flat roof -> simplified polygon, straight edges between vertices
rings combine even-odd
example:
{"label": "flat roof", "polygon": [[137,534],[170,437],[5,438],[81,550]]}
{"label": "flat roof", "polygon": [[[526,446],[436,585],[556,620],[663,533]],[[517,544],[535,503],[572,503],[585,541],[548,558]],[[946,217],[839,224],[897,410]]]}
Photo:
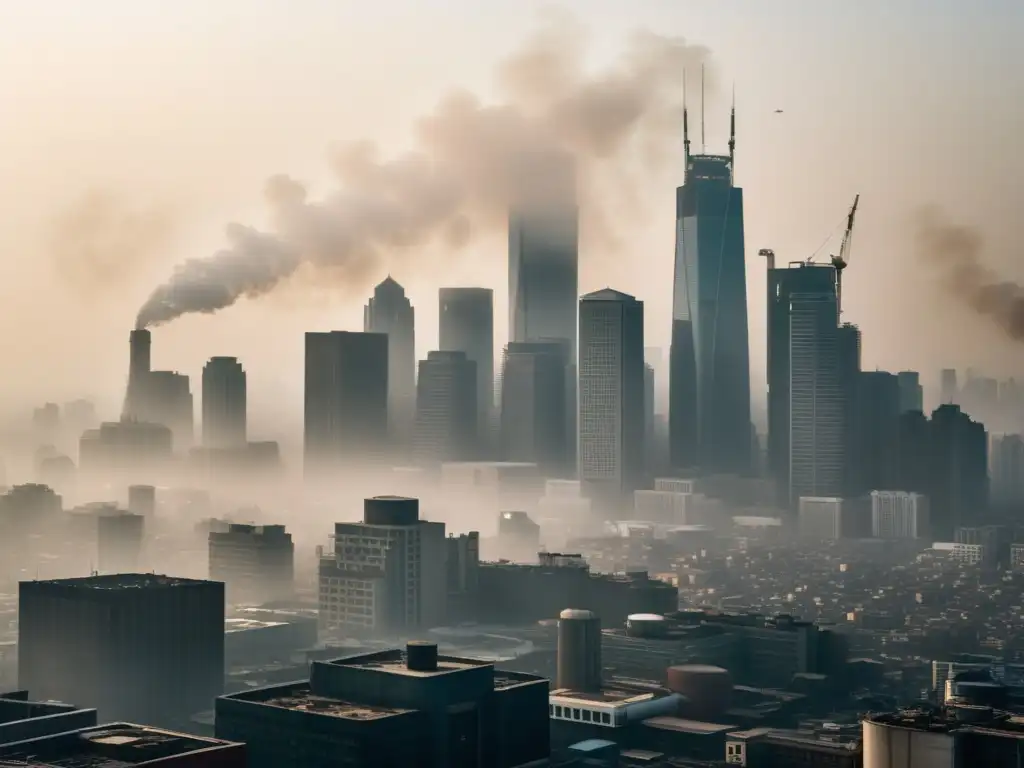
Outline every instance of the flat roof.
{"label": "flat roof", "polygon": [[287,625],[287,622],[264,621],[255,619],[243,618],[227,618],[225,621],[225,632],[229,633],[247,631]]}
{"label": "flat roof", "polygon": [[211,749],[234,746],[232,742],[202,737],[128,723],[113,723],[0,746],[0,765],[21,765],[33,768],[124,768]]}
{"label": "flat roof", "polygon": [[548,700],[553,703],[565,705],[579,704],[598,705],[603,708],[617,708],[644,701],[653,700],[656,696],[650,692],[640,692],[611,689],[604,689],[594,692],[575,691],[567,688],[551,690]]}
{"label": "flat roof", "polygon": [[[302,686],[266,699],[255,699],[258,703],[278,708],[350,720],[375,720],[408,713],[415,710],[373,706],[321,695],[314,694],[308,686]],[[238,698],[249,701],[255,700],[250,696]],[[270,689],[268,693],[273,693],[274,689]]]}
{"label": "flat roof", "polygon": [[331,665],[370,670],[401,676],[424,678],[484,667],[494,667],[494,662],[482,660],[440,655],[437,658],[437,665],[435,669],[424,670],[408,669],[405,651],[398,648],[384,651],[358,654],[324,662]]}
{"label": "flat roof", "polygon": [[103,590],[128,589],[146,589],[163,588],[217,583],[212,581],[157,574],[134,574],[125,573],[119,574],[92,575],[87,577],[45,580],[33,580],[21,583],[43,584],[75,588]]}
{"label": "flat roof", "polygon": [[659,716],[647,719],[643,721],[646,726],[679,732],[705,735],[710,734],[731,732],[736,726],[692,720],[669,716]]}

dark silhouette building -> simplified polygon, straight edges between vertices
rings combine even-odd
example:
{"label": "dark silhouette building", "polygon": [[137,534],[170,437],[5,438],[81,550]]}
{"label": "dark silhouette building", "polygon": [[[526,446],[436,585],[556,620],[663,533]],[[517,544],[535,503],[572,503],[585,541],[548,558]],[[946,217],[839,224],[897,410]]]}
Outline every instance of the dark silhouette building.
{"label": "dark silhouette building", "polygon": [[332,332],[306,334],[305,368],[304,427],[305,465],[307,472],[321,468],[329,471],[348,461],[355,463],[380,461],[386,453],[388,426],[388,338],[384,333]]}
{"label": "dark silhouette building", "polygon": [[631,296],[608,288],[584,296],[580,299],[579,406],[579,476],[584,492],[599,504],[618,509],[642,483],[644,461],[644,304]]}
{"label": "dark silhouette building", "polygon": [[202,378],[202,442],[204,447],[210,449],[225,449],[244,447],[247,441],[247,388],[246,373],[236,357],[212,357],[204,367]]}
{"label": "dark silhouette building", "polygon": [[362,768],[417,766],[424,768],[510,768],[545,764],[549,755],[548,680],[534,675],[497,671],[490,662],[439,655],[434,643],[411,641],[405,649],[354,655],[332,661],[313,661],[308,680],[233,694],[216,700],[216,729],[218,738],[244,741],[248,748],[249,768],[333,768],[340,765]]}
{"label": "dark silhouette building", "polygon": [[439,289],[439,350],[450,352],[463,352],[469,360],[476,364],[477,397],[477,430],[483,444],[490,444],[490,439],[495,397],[493,305],[493,290],[485,288],[456,287]]}
{"label": "dark silhouette building", "polygon": [[506,346],[502,367],[500,433],[501,459],[507,461],[535,463],[549,473],[556,474],[570,469],[571,453],[568,448],[567,417],[567,379],[572,377],[567,356],[568,344],[560,342],[511,342]]}
{"label": "dark silhouette building", "polygon": [[942,405],[933,412],[930,427],[932,462],[929,473],[930,488],[925,491],[930,500],[931,527],[936,537],[942,540],[950,540],[953,533],[958,527],[975,525],[987,511],[989,498],[988,475],[988,436],[983,424],[974,421],[956,405]]}
{"label": "dark silhouette building", "polygon": [[870,371],[860,373],[857,379],[857,397],[854,436],[856,449],[852,463],[856,471],[856,481],[860,492],[899,489],[900,399],[898,379],[894,374],[883,371]]}
{"label": "dark silhouette building", "polygon": [[417,385],[416,424],[413,446],[413,453],[418,462],[433,464],[448,461],[464,461],[474,458],[479,447],[478,410],[477,364],[463,352],[447,351],[433,351],[428,354],[428,359],[420,362]]}
{"label": "dark silhouette building", "polygon": [[728,155],[691,154],[686,111],[684,107],[685,180],[676,192],[676,234],[670,362],[670,450],[672,466],[679,468],[700,467],[716,473],[747,473],[751,468],[751,434],[743,192],[734,183],[735,109],[732,113]]}
{"label": "dark silhouette building", "polygon": [[920,383],[920,376],[918,372],[912,371],[902,371],[897,374],[900,391],[900,411],[923,411],[923,388]]}
{"label": "dark silhouette building", "polygon": [[148,574],[116,574],[64,580],[23,582],[19,585],[18,674],[20,684],[47,699],[73,701],[98,710],[102,719],[134,718],[169,727],[184,727],[196,713],[208,710],[222,690],[224,675],[224,587],[222,583]]}
{"label": "dark silhouette building", "polygon": [[386,334],[388,338],[388,411],[392,438],[402,446],[408,442],[414,424],[416,393],[415,387],[416,367],[415,344],[415,311],[402,286],[390,276],[375,287],[374,294],[364,308],[364,331]]}

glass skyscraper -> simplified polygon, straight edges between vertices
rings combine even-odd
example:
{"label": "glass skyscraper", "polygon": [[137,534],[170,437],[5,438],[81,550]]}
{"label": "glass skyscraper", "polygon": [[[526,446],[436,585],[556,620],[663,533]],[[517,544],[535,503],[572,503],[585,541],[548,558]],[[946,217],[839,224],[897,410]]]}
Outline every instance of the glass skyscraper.
{"label": "glass skyscraper", "polygon": [[673,320],[670,359],[670,458],[674,469],[696,467],[714,473],[748,473],[751,468],[752,436],[750,413],[749,357],[742,189],[733,184],[735,115],[733,111],[728,155],[691,154],[684,110],[685,181],[676,194],[676,239],[673,296]]}

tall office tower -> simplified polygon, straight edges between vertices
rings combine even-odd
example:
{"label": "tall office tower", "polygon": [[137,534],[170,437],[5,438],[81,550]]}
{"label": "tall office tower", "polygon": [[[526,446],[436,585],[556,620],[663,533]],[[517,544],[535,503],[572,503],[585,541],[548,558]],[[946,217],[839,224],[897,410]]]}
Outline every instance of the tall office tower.
{"label": "tall office tower", "polygon": [[168,427],[172,431],[174,448],[178,452],[192,447],[194,435],[194,409],[189,376],[171,371],[151,371],[146,379],[146,396],[149,402],[147,407],[148,415],[145,420]]}
{"label": "tall office tower", "polygon": [[195,713],[211,710],[213,700],[224,692],[224,587],[221,583],[150,574],[115,574],[63,580],[21,582],[19,586],[18,667],[19,685],[37,692],[40,699],[81,702],[79,706],[98,709],[101,721],[138,721],[166,727],[186,727]]}
{"label": "tall office tower", "polygon": [[842,497],[846,489],[848,440],[846,427],[848,384],[842,380],[845,367],[843,344],[838,323],[835,283],[828,289],[813,293],[793,292],[790,297],[789,363],[790,367],[789,416],[790,420],[789,477],[790,509],[797,510],[800,497]]}
{"label": "tall office tower", "polygon": [[374,294],[364,308],[364,331],[388,335],[388,407],[390,427],[393,438],[401,445],[407,444],[411,434],[415,418],[416,391],[415,386],[416,366],[415,343],[415,311],[402,286],[390,276],[375,287]]}
{"label": "tall office tower", "polygon": [[518,343],[552,341],[563,341],[570,345],[570,361],[576,358],[578,282],[578,214],[575,167],[571,157],[561,154],[548,154],[542,157],[530,157],[520,165],[524,173],[513,193],[515,198],[509,213],[508,235],[509,243],[509,325],[511,340]]}
{"label": "tall office tower", "polygon": [[734,185],[735,108],[732,112],[728,155],[691,154],[686,111],[684,107],[685,181],[676,193],[676,235],[673,300],[673,319],[670,358],[670,460],[675,468],[698,466],[712,472],[745,473],[752,469],[752,446],[743,201],[742,189]]}
{"label": "tall office tower", "polygon": [[144,516],[116,509],[99,513],[96,518],[97,552],[97,568],[100,573],[138,573],[144,533]]}
{"label": "tall office tower", "polygon": [[413,441],[413,454],[418,462],[434,464],[450,461],[466,461],[475,458],[479,446],[478,437],[477,378],[476,363],[468,358],[464,351],[433,351],[428,353],[428,359],[420,362],[417,386],[416,423]]}
{"label": "tall office tower", "polygon": [[129,373],[123,416],[144,421],[146,415],[147,387],[147,381],[151,368],[151,331],[144,329],[135,329],[130,334],[130,350]]}
{"label": "tall office tower", "polygon": [[958,394],[957,371],[954,369],[942,369],[940,372],[940,404],[953,403],[957,402]]}
{"label": "tall office tower", "polygon": [[641,485],[644,463],[644,305],[634,297],[609,288],[582,296],[580,303],[579,404],[579,476],[585,494],[606,511],[620,511],[631,503],[632,493]]}
{"label": "tall office tower", "polygon": [[900,411],[923,411],[923,388],[920,383],[920,376],[918,372],[912,371],[900,371],[897,375],[900,391]]}
{"label": "tall office tower", "polygon": [[375,462],[381,460],[386,452],[388,421],[387,403],[388,381],[388,337],[378,333],[333,331],[321,333],[308,332],[305,338],[304,457],[306,469],[316,472],[318,468],[330,471],[345,463]]}
{"label": "tall office tower", "polygon": [[506,347],[502,366],[500,432],[500,458],[506,461],[535,463],[548,474],[561,474],[571,469],[565,425],[567,404],[566,380],[570,373],[568,366],[568,344],[561,342],[510,342]]}
{"label": "tall office tower", "polygon": [[441,351],[460,351],[465,353],[468,359],[476,363],[477,375],[477,403],[478,413],[477,428],[483,444],[487,447],[491,442],[491,429],[495,397],[493,309],[493,290],[485,288],[441,288],[439,292],[439,346]]}
{"label": "tall office tower", "polygon": [[835,270],[831,266],[797,262],[786,268],[772,268],[768,269],[767,364],[768,401],[768,469],[776,484],[778,504],[790,508],[792,498],[790,492],[791,394],[791,298],[793,294],[835,294]]}
{"label": "tall office tower", "polygon": [[857,378],[858,386],[855,421],[852,432],[856,451],[853,463],[856,467],[859,487],[854,490],[856,494],[867,491],[899,487],[898,463],[900,412],[900,394],[898,380],[894,374],[882,371],[861,372]]}
{"label": "tall office tower", "polygon": [[655,412],[656,408],[655,399],[656,376],[654,367],[645,362],[644,371],[644,462],[646,471],[653,471],[655,464],[656,441],[655,437]]}
{"label": "tall office tower", "polygon": [[260,526],[230,523],[226,531],[211,530],[208,538],[209,578],[225,584],[226,600],[231,604],[258,604],[294,598],[294,546],[292,538],[283,525],[266,525]]}
{"label": "tall office tower", "polygon": [[1020,435],[1001,435],[992,438],[990,463],[991,485],[991,495],[993,503],[1002,507],[1016,507],[1024,504],[1024,438]]}
{"label": "tall office tower", "polygon": [[345,630],[370,633],[402,633],[441,625],[445,621],[447,588],[445,525],[420,520],[418,499],[385,496],[365,499],[362,523],[336,523],[332,551],[321,556],[319,566],[319,613],[321,630]]}
{"label": "tall office tower", "polygon": [[988,436],[983,425],[973,420],[956,405],[946,404],[933,411],[930,427],[931,462],[929,468],[929,487],[926,493],[930,499],[932,528],[938,540],[949,541],[958,527],[977,525],[979,519],[987,510],[989,498],[988,461]]}
{"label": "tall office tower", "polygon": [[236,357],[213,357],[204,366],[202,378],[202,435],[204,447],[217,449],[244,447],[247,441],[247,392],[246,373]]}

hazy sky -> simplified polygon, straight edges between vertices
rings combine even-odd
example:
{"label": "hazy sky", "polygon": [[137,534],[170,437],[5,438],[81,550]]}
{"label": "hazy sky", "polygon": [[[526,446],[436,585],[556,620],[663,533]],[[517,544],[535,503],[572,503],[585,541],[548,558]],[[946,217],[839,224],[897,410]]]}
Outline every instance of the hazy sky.
{"label": "hazy sky", "polygon": [[[0,301],[0,335],[6,359],[0,394],[18,407],[81,395],[96,397],[112,417],[125,376],[128,334],[140,305],[178,260],[208,255],[222,246],[226,222],[266,224],[261,195],[266,177],[286,172],[316,187],[327,179],[331,143],[368,137],[398,151],[409,145],[413,121],[455,86],[489,95],[494,64],[531,34],[547,4],[528,1],[268,0],[0,0]],[[937,276],[912,252],[910,216],[923,204],[937,203],[985,234],[989,264],[1009,279],[1024,280],[1018,236],[1024,157],[1016,145],[1024,134],[1024,73],[1012,49],[1024,35],[1024,4],[1010,0],[862,0],[858,3],[800,0],[568,0],[556,6],[577,15],[589,30],[593,66],[610,61],[630,31],[641,26],[709,46],[720,84],[736,83],[738,110],[737,182],[745,187],[753,392],[763,398],[765,268],[756,250],[772,246],[782,261],[805,259],[839,226],[856,192],[863,196],[845,288],[846,318],[862,326],[865,368],[920,369],[928,385],[942,366],[980,366],[1005,375],[1024,375],[1024,351],[947,297]],[[361,329],[363,305],[325,285],[303,283],[211,316],[185,318],[154,332],[154,365],[196,375],[210,355],[238,355],[248,369],[254,424],[300,415],[303,330]],[[628,237],[614,249],[585,240],[581,258],[581,291],[612,285],[646,301],[647,344],[668,346],[674,185],[682,179],[681,150],[663,169],[638,183],[636,203],[622,221]],[[505,341],[507,277],[505,245],[499,238],[447,259],[434,253],[394,270],[415,303],[420,355],[435,345],[438,285],[484,285],[496,289],[496,349]],[[722,93],[706,116],[709,150],[725,149],[728,108]]]}

